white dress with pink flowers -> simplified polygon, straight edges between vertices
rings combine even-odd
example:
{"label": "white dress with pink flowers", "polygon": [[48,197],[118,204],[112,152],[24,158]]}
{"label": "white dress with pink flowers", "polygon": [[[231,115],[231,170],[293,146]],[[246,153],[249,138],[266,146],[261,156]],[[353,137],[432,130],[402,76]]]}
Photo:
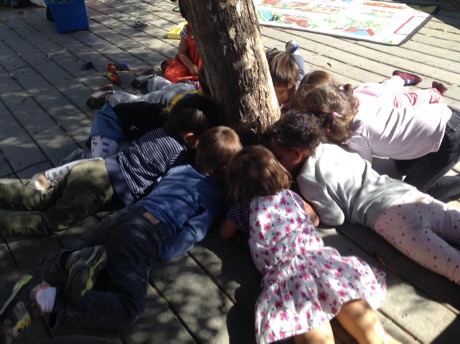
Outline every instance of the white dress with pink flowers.
{"label": "white dress with pink flowers", "polygon": [[305,210],[300,196],[290,190],[284,190],[276,195],[256,198],[250,202],[249,217],[249,242],[253,260],[259,271],[263,274],[261,294],[256,302],[256,335],[258,343],[268,343],[306,332],[318,327],[335,317],[345,302],[356,299],[366,299],[374,309],[379,307],[385,294],[385,273],[372,268],[360,258],[351,256],[343,257],[333,247],[325,247]]}

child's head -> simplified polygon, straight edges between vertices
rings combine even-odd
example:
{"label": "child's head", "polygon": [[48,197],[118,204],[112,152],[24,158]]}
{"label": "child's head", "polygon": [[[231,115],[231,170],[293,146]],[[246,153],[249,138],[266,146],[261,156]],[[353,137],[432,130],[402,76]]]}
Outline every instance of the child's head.
{"label": "child's head", "polygon": [[235,204],[244,204],[255,197],[273,195],[282,190],[289,188],[291,184],[291,180],[289,172],[282,166],[271,152],[265,147],[259,145],[257,146],[249,146],[242,149],[231,161],[227,170],[228,186],[228,195],[229,201]]}
{"label": "child's head", "polygon": [[324,140],[324,131],[320,126],[317,119],[312,115],[300,113],[296,111],[292,110],[284,115],[267,130],[264,136],[264,143],[273,153],[283,166],[295,176],[303,165],[307,158],[314,153],[320,142]]}
{"label": "child's head", "polygon": [[319,86],[314,88],[304,95],[302,99],[298,98],[296,101],[297,105],[295,109],[300,112],[314,114],[319,120],[321,125],[324,129],[329,141],[338,144],[343,144],[352,136],[352,122],[357,112],[356,99],[353,95],[353,89],[351,85],[347,84],[342,87],[328,86]]}
{"label": "child's head", "polygon": [[320,70],[316,70],[306,74],[300,83],[293,99],[291,109],[297,109],[302,111],[302,103],[305,99],[305,95],[315,87],[327,85],[332,86],[339,87],[340,85],[339,81],[331,74],[325,71]]}
{"label": "child's head", "polygon": [[293,97],[296,89],[296,86],[300,71],[299,66],[295,58],[290,52],[278,51],[267,56],[267,60],[269,65],[269,69],[275,90],[276,95],[280,106],[289,103]]}
{"label": "child's head", "polygon": [[195,149],[198,143],[200,137],[207,129],[223,124],[222,119],[218,104],[211,97],[192,94],[190,95],[186,95],[182,98],[171,108],[168,121],[166,127],[171,130],[176,134],[182,137],[186,143],[189,149]]}
{"label": "child's head", "polygon": [[196,167],[208,175],[211,176],[221,182],[224,178],[225,171],[231,159],[243,148],[238,135],[233,129],[223,126],[219,126],[207,130],[200,138],[196,151],[195,164]]}

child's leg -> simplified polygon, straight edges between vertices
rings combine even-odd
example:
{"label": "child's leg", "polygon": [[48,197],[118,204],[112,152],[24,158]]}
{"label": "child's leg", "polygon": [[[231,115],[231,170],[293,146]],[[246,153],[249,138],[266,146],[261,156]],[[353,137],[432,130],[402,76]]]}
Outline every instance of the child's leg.
{"label": "child's leg", "polygon": [[118,153],[119,145],[116,141],[104,136],[96,135],[91,138],[91,156],[94,160],[94,158],[107,158]]}
{"label": "child's leg", "polygon": [[[427,104],[412,108],[415,112],[421,106],[421,111],[428,111],[429,115],[440,116],[452,111],[451,117],[447,123],[444,136],[438,151],[430,153],[417,159],[413,159],[410,163],[410,169],[408,170],[404,181],[409,184],[413,185],[423,192],[431,195],[442,201],[448,200],[456,195],[460,198],[460,182],[459,178],[453,178],[445,174],[460,160],[460,112],[450,109],[444,104]],[[442,179],[444,180],[441,184],[436,183]]]}
{"label": "child's leg", "polygon": [[21,184],[0,184],[0,209],[19,210],[26,211],[41,210],[45,209],[51,205],[56,199],[55,190],[50,189],[45,192],[28,187]]}
{"label": "child's leg", "polygon": [[396,203],[385,209],[374,225],[375,231],[401,252],[419,264],[432,271],[446,277],[455,283],[460,284],[460,252],[448,244],[443,237],[456,243],[460,243],[460,233],[457,228],[460,221],[460,212],[449,208],[444,204],[414,189]]}
{"label": "child's leg", "polygon": [[41,216],[42,212],[52,206],[62,194],[60,188],[51,188],[45,191],[45,192],[21,185],[5,184],[0,184],[0,208],[16,210],[26,210],[21,212],[0,216],[0,233],[5,237],[9,237],[21,235],[32,236],[41,236],[50,234],[46,228],[40,225],[43,221]]}
{"label": "child's leg", "polygon": [[47,195],[52,201],[47,202],[42,211],[24,212],[0,217],[0,229],[6,236],[27,235],[31,236],[48,235],[56,231],[62,230],[67,228],[71,225],[93,214],[111,201],[114,192],[108,175],[104,160],[98,159],[76,165],[65,179],[55,187],[50,189],[46,193],[23,186],[31,194],[35,192],[42,195]]}
{"label": "child's leg", "polygon": [[298,64],[299,68],[299,76],[297,82],[300,83],[305,75],[305,65],[303,57],[300,55],[301,54],[297,52],[293,54],[293,55],[295,59]]}
{"label": "child's leg", "polygon": [[155,103],[164,105],[165,107],[169,106],[173,98],[179,94],[194,91],[196,91],[196,87],[194,85],[187,83],[178,83],[176,84],[171,84],[171,86],[155,92],[151,92],[143,96],[143,101],[150,103]]}
{"label": "child's leg", "polygon": [[400,76],[394,75],[393,76],[382,81],[381,84],[392,89],[394,93],[399,92],[404,92],[405,88],[404,87],[405,81]]}
{"label": "child's leg", "polygon": [[104,226],[108,231],[101,229],[83,235],[82,241],[95,243],[103,241],[107,254],[107,265],[105,269],[109,278],[108,289],[102,290],[90,290],[87,295],[76,302],[68,303],[57,303],[57,313],[58,321],[79,322],[85,321],[90,325],[94,325],[101,329],[118,329],[125,328],[134,323],[145,308],[145,298],[151,264],[154,260],[158,259],[161,239],[156,236],[157,228],[141,215],[128,208],[117,213],[111,221],[111,226]]}
{"label": "child's leg", "polygon": [[430,89],[426,89],[408,92],[396,93],[394,103],[395,107],[402,107],[414,105],[439,103],[442,102],[442,96],[439,91],[433,88],[428,88]]}
{"label": "child's leg", "polygon": [[125,92],[119,91],[115,91],[117,92],[112,93],[109,99],[108,103],[113,107],[118,104],[121,103],[135,102],[139,101],[140,96],[135,95]]}
{"label": "child's leg", "polygon": [[387,334],[380,322],[376,313],[368,303],[366,300],[353,300],[344,304],[341,309],[336,318],[345,329],[360,343],[374,343],[378,344],[391,343],[397,343],[391,336]]}
{"label": "child's leg", "polygon": [[150,92],[158,91],[166,88],[172,85],[172,83],[168,80],[160,76],[154,76],[148,80],[147,89]]}
{"label": "child's leg", "polygon": [[330,322],[326,322],[322,327],[314,329],[310,331],[293,337],[295,344],[323,344],[334,343],[334,337]]}
{"label": "child's leg", "polygon": [[67,279],[66,265],[68,257],[75,251],[94,246],[105,245],[106,241],[110,236],[113,228],[116,228],[118,224],[122,221],[126,210],[120,210],[105,217],[97,224],[90,228],[71,245],[71,247],[55,252],[44,259],[41,264],[41,279],[53,286],[64,287]]}
{"label": "child's leg", "polygon": [[82,159],[74,161],[73,161],[64,165],[53,168],[48,170],[44,172],[45,177],[48,181],[51,186],[54,186],[60,182],[61,182],[74,166],[80,163],[87,161],[89,159]]}

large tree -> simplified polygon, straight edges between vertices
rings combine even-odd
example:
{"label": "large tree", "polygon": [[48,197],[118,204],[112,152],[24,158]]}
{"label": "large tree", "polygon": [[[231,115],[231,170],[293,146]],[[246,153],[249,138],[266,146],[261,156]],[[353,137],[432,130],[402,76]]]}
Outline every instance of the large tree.
{"label": "large tree", "polygon": [[186,10],[189,23],[197,43],[199,54],[202,59],[206,77],[213,97],[222,105],[230,125],[238,131],[244,144],[254,143],[267,126],[279,118],[280,112],[269,71],[254,5],[252,0],[182,0]]}

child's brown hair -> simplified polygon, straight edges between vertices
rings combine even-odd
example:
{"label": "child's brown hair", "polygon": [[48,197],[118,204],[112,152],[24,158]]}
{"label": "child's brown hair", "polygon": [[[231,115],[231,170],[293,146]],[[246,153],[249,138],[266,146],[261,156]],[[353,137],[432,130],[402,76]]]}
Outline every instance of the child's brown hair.
{"label": "child's brown hair", "polygon": [[347,85],[337,87],[331,86],[319,86],[312,89],[304,96],[302,101],[297,100],[297,105],[295,109],[301,112],[314,114],[318,119],[321,125],[324,129],[327,137],[330,142],[338,144],[343,144],[352,136],[352,122],[357,112],[357,100],[353,95],[353,88],[349,83]]}
{"label": "child's brown hair", "polygon": [[169,118],[165,126],[176,134],[178,134],[190,132],[199,138],[207,129],[223,124],[222,115],[218,103],[208,96],[202,96],[194,94],[192,95],[186,95],[177,102],[171,109],[169,114]]}
{"label": "child's brown hair", "polygon": [[249,146],[242,149],[231,161],[227,170],[228,190],[227,196],[230,203],[242,205],[250,201],[253,197],[273,195],[282,190],[291,187],[291,177],[289,173],[278,161],[271,151],[263,146],[258,145],[256,146]]}
{"label": "child's brown hair", "polygon": [[314,88],[320,86],[328,85],[331,86],[339,87],[340,85],[339,81],[330,73],[320,70],[315,70],[305,75],[298,87],[293,100],[291,108],[296,109],[302,111],[302,102],[304,102],[306,94]]}
{"label": "child's brown hair", "polygon": [[277,87],[285,87],[289,88],[295,86],[300,73],[300,69],[298,64],[295,58],[291,53],[282,51],[278,51],[267,56],[267,62],[268,60],[270,74],[273,82],[273,85]]}
{"label": "child's brown hair", "polygon": [[224,171],[233,157],[243,148],[238,135],[233,129],[225,126],[219,126],[207,130],[200,138],[196,151],[195,163],[196,167],[211,176]]}

